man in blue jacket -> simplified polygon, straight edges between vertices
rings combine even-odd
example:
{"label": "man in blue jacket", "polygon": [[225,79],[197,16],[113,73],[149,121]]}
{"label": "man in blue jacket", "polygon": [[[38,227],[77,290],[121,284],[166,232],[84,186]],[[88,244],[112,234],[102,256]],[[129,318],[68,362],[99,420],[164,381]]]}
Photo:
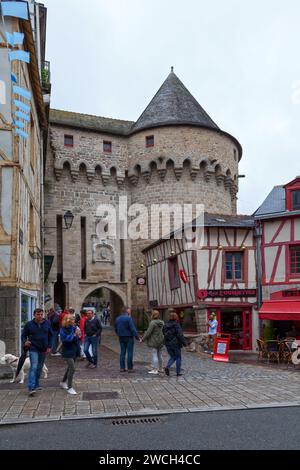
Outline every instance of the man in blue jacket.
{"label": "man in blue jacket", "polygon": [[44,311],[38,308],[34,312],[34,319],[26,324],[21,335],[21,339],[24,346],[29,349],[30,367],[28,378],[28,387],[30,396],[34,396],[37,390],[40,390],[39,381],[42,369],[46,358],[46,354],[50,352],[51,348],[52,331],[50,322],[44,318]]}
{"label": "man in blue jacket", "polygon": [[134,341],[134,337],[139,341],[139,337],[132,318],[131,317],[131,308],[125,308],[123,313],[116,319],[115,324],[115,331],[119,338],[120,346],[121,349],[120,354],[120,372],[126,372],[125,365],[125,361],[126,353],[127,351],[127,358],[128,372],[133,372],[133,363]]}

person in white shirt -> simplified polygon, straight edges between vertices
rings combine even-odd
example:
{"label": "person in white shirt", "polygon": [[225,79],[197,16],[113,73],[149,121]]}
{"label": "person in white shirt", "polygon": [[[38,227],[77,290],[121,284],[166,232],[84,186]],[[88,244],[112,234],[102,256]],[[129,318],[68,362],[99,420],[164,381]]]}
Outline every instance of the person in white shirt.
{"label": "person in white shirt", "polygon": [[217,333],[218,326],[218,322],[216,318],[216,315],[213,311],[210,316],[210,320],[206,323],[209,327],[209,333],[208,331],[209,337],[209,349],[210,354],[213,354],[214,348],[215,340]]}

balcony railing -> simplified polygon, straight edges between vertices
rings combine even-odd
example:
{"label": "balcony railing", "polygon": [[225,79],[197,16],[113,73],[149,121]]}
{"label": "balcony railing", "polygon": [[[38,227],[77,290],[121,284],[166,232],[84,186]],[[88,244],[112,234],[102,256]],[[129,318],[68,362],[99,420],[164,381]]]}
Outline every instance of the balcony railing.
{"label": "balcony railing", "polygon": [[42,86],[45,88],[49,88],[51,83],[50,64],[50,62],[48,61],[43,61],[42,63],[41,78],[42,82]]}

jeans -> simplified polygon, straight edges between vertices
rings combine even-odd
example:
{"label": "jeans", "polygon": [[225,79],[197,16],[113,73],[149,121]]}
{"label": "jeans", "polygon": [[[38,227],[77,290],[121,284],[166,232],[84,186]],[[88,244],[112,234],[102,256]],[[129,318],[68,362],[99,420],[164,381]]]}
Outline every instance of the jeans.
{"label": "jeans", "polygon": [[29,391],[31,391],[36,390],[39,386],[39,381],[42,369],[45,361],[46,355],[45,353],[33,351],[29,351],[30,364],[30,368],[28,378],[28,387]]}
{"label": "jeans", "polygon": [[51,348],[51,352],[52,354],[56,354],[58,345],[58,341],[59,331],[52,331]]}
{"label": "jeans", "polygon": [[123,370],[125,369],[125,363],[126,351],[127,353],[127,360],[128,370],[132,370],[133,368],[133,362],[134,342],[134,338],[132,337],[119,337],[121,351],[120,354],[120,369]]}
{"label": "jeans", "polygon": [[179,348],[167,348],[168,353],[170,357],[168,363],[166,367],[169,369],[174,363],[175,361],[176,363],[176,373],[179,374],[181,370],[181,349]]}
{"label": "jeans", "polygon": [[153,370],[162,370],[162,366],[163,362],[162,355],[163,347],[159,348],[152,348],[152,363],[151,363]]}
{"label": "jeans", "polygon": [[[91,364],[97,365],[98,350],[99,340],[99,336],[94,336],[88,337],[90,336],[85,336],[84,343],[84,353],[86,357]],[[89,349],[91,345],[92,347],[92,357],[90,354]]]}
{"label": "jeans", "polygon": [[73,378],[75,371],[75,359],[71,358],[64,358],[65,361],[67,365],[67,368],[63,378],[63,382],[66,383],[67,381],[68,388],[72,388],[72,384]]}

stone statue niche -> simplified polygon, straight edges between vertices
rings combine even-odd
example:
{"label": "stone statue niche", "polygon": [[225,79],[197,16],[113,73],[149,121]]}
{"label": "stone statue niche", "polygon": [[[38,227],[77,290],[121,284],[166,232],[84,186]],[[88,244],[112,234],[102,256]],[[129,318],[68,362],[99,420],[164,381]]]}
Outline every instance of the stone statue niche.
{"label": "stone statue niche", "polygon": [[92,235],[92,263],[106,263],[115,264],[115,241],[107,239],[99,239],[98,234]]}

